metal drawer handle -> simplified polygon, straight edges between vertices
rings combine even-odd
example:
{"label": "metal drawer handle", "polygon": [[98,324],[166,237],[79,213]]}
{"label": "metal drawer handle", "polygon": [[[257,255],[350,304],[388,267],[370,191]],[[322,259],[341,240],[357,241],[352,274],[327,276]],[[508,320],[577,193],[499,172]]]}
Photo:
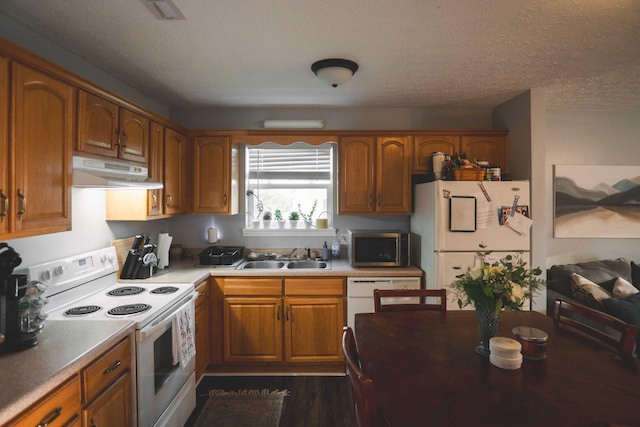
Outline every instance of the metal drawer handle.
{"label": "metal drawer handle", "polygon": [[52,423],[53,421],[59,417],[62,411],[62,407],[56,407],[53,411],[46,415],[45,418],[35,427],[46,427]]}
{"label": "metal drawer handle", "polygon": [[103,375],[106,375],[114,371],[121,365],[121,361],[119,360],[117,360],[112,367],[108,368],[103,371]]}
{"label": "metal drawer handle", "polygon": [[171,200],[172,198],[170,194],[167,194],[166,199],[166,205],[167,207],[171,207]]}
{"label": "metal drawer handle", "polygon": [[157,197],[155,193],[153,193],[151,194],[152,198],[152,207],[153,209],[157,209],[158,206],[157,201]]}
{"label": "metal drawer handle", "polygon": [[9,209],[9,202],[8,198],[4,193],[2,189],[0,189],[0,222],[2,222],[4,218],[7,214]]}
{"label": "metal drawer handle", "polygon": [[21,189],[18,189],[17,193],[20,200],[18,212],[18,219],[21,219],[21,217],[26,211],[26,197],[22,191]]}
{"label": "metal drawer handle", "polygon": [[281,318],[280,314],[281,312],[281,307],[279,304],[277,307],[277,320],[280,320]]}

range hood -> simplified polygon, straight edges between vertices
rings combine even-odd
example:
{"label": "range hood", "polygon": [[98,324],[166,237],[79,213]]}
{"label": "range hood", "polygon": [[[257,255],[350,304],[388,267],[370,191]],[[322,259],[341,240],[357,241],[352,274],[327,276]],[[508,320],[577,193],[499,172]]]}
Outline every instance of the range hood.
{"label": "range hood", "polygon": [[102,160],[73,156],[73,176],[72,185],[75,187],[101,189],[158,189],[163,187],[162,183],[151,180],[148,176],[148,169],[143,166],[133,165],[112,160]]}

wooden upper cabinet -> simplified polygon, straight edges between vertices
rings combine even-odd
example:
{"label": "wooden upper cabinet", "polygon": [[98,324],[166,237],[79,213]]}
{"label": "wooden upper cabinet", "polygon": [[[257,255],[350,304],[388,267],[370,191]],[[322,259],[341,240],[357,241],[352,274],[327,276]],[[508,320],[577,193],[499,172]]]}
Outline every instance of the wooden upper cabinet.
{"label": "wooden upper cabinet", "polygon": [[506,136],[485,136],[461,136],[461,152],[466,154],[467,158],[472,161],[479,160],[484,160],[488,161],[490,165],[500,167],[502,173],[508,173],[508,166],[507,151]]}
{"label": "wooden upper cabinet", "polygon": [[387,214],[409,214],[411,210],[411,147],[407,138],[387,137],[377,138],[376,181],[377,192],[376,203],[376,212]]}
{"label": "wooden upper cabinet", "polygon": [[185,214],[187,211],[187,186],[186,182],[187,172],[187,159],[188,149],[186,136],[172,129],[165,128],[164,153],[164,211],[166,215]]}
{"label": "wooden upper cabinet", "polygon": [[150,122],[148,118],[121,107],[114,103],[80,89],[78,97],[79,102],[78,121],[78,133],[77,150],[83,152],[138,162],[147,164],[148,159]]}
{"label": "wooden upper cabinet", "polygon": [[0,104],[5,111],[0,111],[0,236],[8,232],[9,196],[11,192],[9,189],[9,165],[8,132],[8,111],[7,111],[9,96],[9,77],[8,61],[6,57],[0,55]]}
{"label": "wooden upper cabinet", "polygon": [[[151,121],[150,130],[149,159],[149,177],[153,180],[159,182],[164,182],[164,169],[163,165],[164,157],[164,127],[157,123]],[[163,213],[164,188],[148,190],[147,216],[152,217],[162,215]]]}
{"label": "wooden upper cabinet", "polygon": [[452,155],[458,152],[459,148],[460,136],[440,135],[430,136],[420,135],[414,137],[413,150],[413,165],[412,172],[415,174],[431,174],[433,171],[432,154],[435,152],[441,152],[448,155]]}
{"label": "wooden upper cabinet", "polygon": [[9,219],[9,230],[18,236],[41,234],[71,230],[71,161],[76,109],[76,91],[74,87],[52,76],[16,62],[11,65],[13,70],[12,96],[13,138],[9,143],[14,155],[13,185],[9,197],[10,214]]}
{"label": "wooden upper cabinet", "polygon": [[339,214],[348,214],[373,213],[375,208],[375,153],[376,149],[374,137],[368,136],[359,137],[345,137],[340,139],[339,146]]}
{"label": "wooden upper cabinet", "polygon": [[466,132],[454,131],[449,134],[445,133],[433,135],[415,135],[413,145],[413,161],[412,174],[433,174],[432,153],[441,152],[447,155],[464,154],[468,160],[474,162],[478,160],[488,161],[490,165],[500,167],[503,172],[508,172],[506,131],[479,131]]}
{"label": "wooden upper cabinet", "polygon": [[239,209],[237,150],[231,143],[230,136],[203,136],[194,138],[194,213],[230,214],[229,215],[237,214]]}
{"label": "wooden upper cabinet", "polygon": [[339,214],[409,214],[411,207],[410,197],[411,191],[411,147],[409,138],[405,137],[345,137],[340,140],[339,151]]}

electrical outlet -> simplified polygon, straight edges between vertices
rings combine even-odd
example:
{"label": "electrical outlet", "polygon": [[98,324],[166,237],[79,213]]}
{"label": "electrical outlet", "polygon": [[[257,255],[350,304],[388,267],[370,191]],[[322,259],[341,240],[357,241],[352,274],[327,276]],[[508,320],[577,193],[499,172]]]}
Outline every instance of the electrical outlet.
{"label": "electrical outlet", "polygon": [[345,234],[341,234],[340,237],[340,244],[343,245],[348,245],[347,235]]}

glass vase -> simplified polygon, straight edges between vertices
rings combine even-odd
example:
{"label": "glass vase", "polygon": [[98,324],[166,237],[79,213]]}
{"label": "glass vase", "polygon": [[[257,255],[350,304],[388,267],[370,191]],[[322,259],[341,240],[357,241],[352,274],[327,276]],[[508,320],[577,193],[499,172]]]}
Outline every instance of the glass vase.
{"label": "glass vase", "polygon": [[480,345],[475,348],[475,352],[484,357],[489,357],[490,353],[489,342],[492,337],[496,336],[497,331],[500,318],[500,312],[496,313],[495,310],[482,307],[476,307],[476,311],[480,334]]}

